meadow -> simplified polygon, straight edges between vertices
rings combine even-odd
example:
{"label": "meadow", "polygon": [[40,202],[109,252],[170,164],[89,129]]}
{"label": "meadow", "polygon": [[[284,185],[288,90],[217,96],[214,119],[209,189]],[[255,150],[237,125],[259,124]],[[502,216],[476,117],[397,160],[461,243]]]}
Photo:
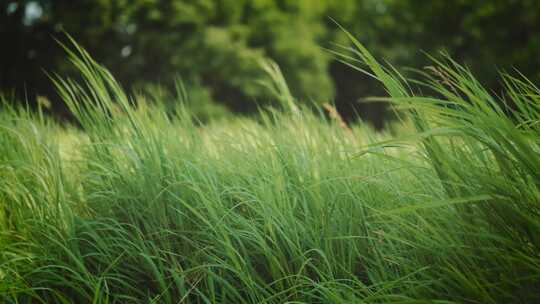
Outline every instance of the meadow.
{"label": "meadow", "polygon": [[74,43],[65,50],[83,78],[78,81],[51,75],[58,92],[76,119],[76,125],[60,124],[43,113],[5,104],[0,113],[0,302],[10,303],[539,303],[540,295],[540,89],[518,73],[500,75],[506,91],[498,95],[483,88],[469,70],[448,58],[433,59],[433,67],[415,72],[415,78],[405,78],[393,67],[381,64],[351,35],[354,48],[335,53],[359,72],[370,74],[389,94],[374,101],[391,103],[399,119],[384,132],[375,132],[366,124],[344,125],[331,106],[310,108],[295,100],[277,66],[267,62],[263,67],[273,80],[264,84],[275,94],[275,107],[262,109],[257,117],[227,118],[201,125],[185,105],[189,95],[180,84],[175,111],[139,95],[128,96],[110,73]]}

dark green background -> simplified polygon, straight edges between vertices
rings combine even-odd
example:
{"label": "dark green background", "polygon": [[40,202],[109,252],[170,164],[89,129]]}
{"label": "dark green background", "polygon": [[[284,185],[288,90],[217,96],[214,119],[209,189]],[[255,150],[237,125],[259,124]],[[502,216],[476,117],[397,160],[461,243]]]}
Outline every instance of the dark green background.
{"label": "dark green background", "polygon": [[256,61],[261,58],[272,58],[280,65],[294,94],[301,100],[319,102],[334,101],[345,118],[352,119],[358,114],[381,128],[385,114],[384,105],[358,102],[361,97],[382,94],[376,83],[338,62],[325,48],[336,49],[333,43],[348,44],[343,34],[329,17],[333,18],[354,34],[375,54],[398,66],[420,68],[430,63],[422,51],[434,54],[444,49],[456,60],[469,66],[480,79],[496,93],[500,87],[496,71],[516,68],[534,80],[538,79],[540,63],[540,1],[534,0],[362,0],[183,0],[171,1],[149,0],[77,0],[3,1],[0,5],[0,90],[13,92],[23,100],[27,99],[32,103],[36,94],[47,96],[53,101],[53,112],[61,115],[63,111],[43,70],[67,74],[72,72],[64,52],[52,38],[65,39],[61,31],[67,31],[100,62],[106,65],[125,87],[138,91],[155,91],[157,86],[170,87],[179,74],[187,86],[194,106],[215,102],[223,105],[212,108],[221,113],[225,107],[233,111],[249,113],[268,100],[267,91],[255,81],[265,77]]}

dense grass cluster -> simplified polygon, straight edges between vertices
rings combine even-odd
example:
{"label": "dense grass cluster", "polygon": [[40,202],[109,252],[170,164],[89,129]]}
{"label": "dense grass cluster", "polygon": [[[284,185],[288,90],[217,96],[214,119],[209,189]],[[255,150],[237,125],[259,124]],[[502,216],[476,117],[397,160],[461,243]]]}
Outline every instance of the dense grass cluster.
{"label": "dense grass cluster", "polygon": [[426,93],[414,95],[404,79],[394,69],[382,67],[359,43],[343,60],[357,59],[357,67],[383,83],[401,118],[396,139],[388,133],[376,133],[363,124],[349,128],[321,113],[297,106],[276,66],[264,66],[275,82],[268,84],[281,102],[281,110],[263,110],[257,119],[240,118],[200,125],[181,104],[172,114],[158,104],[148,104],[141,98],[129,99],[106,69],[94,62],[82,49],[75,47],[69,56],[84,76],[81,84],[53,76],[58,91],[78,121],[79,127],[60,126],[41,114],[7,106],[0,114],[0,300],[4,303],[419,303],[538,303],[540,293],[540,90],[527,80],[504,76],[506,91],[500,99],[482,88],[466,69],[451,61],[437,63],[414,84]]}

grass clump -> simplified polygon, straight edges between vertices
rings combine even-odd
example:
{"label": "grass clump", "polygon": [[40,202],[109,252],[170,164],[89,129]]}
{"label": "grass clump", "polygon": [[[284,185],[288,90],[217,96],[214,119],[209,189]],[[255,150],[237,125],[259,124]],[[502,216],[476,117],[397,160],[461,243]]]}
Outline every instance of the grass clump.
{"label": "grass clump", "polygon": [[[344,127],[338,118],[330,119],[295,104],[277,67],[265,64],[275,83],[268,83],[285,109],[262,111],[258,120],[242,118],[199,125],[181,104],[172,116],[159,104],[150,105],[127,96],[112,76],[77,45],[67,51],[84,78],[82,84],[56,76],[52,77],[59,93],[83,129],[59,126],[42,115],[6,107],[0,121],[0,297],[4,303],[407,303],[534,303],[540,299],[540,210],[539,89],[525,79],[505,75],[505,99],[498,98],[481,87],[468,70],[453,62],[434,62],[436,74],[422,73],[425,95],[414,94],[404,77],[381,65],[351,36],[356,46],[344,59],[358,58],[359,67],[383,83],[404,121],[411,121],[414,130],[397,139],[363,125]],[[515,108],[505,107],[510,100]]]}

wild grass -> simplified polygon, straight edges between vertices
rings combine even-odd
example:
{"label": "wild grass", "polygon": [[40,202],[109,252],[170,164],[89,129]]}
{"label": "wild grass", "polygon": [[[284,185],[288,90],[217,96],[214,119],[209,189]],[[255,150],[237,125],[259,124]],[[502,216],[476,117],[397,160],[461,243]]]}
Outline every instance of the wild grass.
{"label": "wild grass", "polygon": [[[356,47],[342,57],[346,60],[356,58],[355,66],[383,83],[402,120],[400,137],[394,138],[388,133],[376,133],[363,123],[346,129],[335,115],[329,119],[296,103],[276,65],[265,64],[281,109],[262,110],[257,119],[238,118],[200,126],[181,103],[172,116],[163,106],[128,96],[110,73],[75,44],[66,50],[84,78],[82,82],[51,76],[60,94],[82,128],[60,126],[41,114],[6,105],[0,115],[0,299],[5,303],[535,303],[540,301],[540,90],[524,77],[503,76],[506,89],[502,98],[483,89],[467,69],[450,60],[439,62],[415,81],[405,79],[390,67],[381,65],[351,36]],[[423,93],[414,92],[409,84],[421,85]]]}

